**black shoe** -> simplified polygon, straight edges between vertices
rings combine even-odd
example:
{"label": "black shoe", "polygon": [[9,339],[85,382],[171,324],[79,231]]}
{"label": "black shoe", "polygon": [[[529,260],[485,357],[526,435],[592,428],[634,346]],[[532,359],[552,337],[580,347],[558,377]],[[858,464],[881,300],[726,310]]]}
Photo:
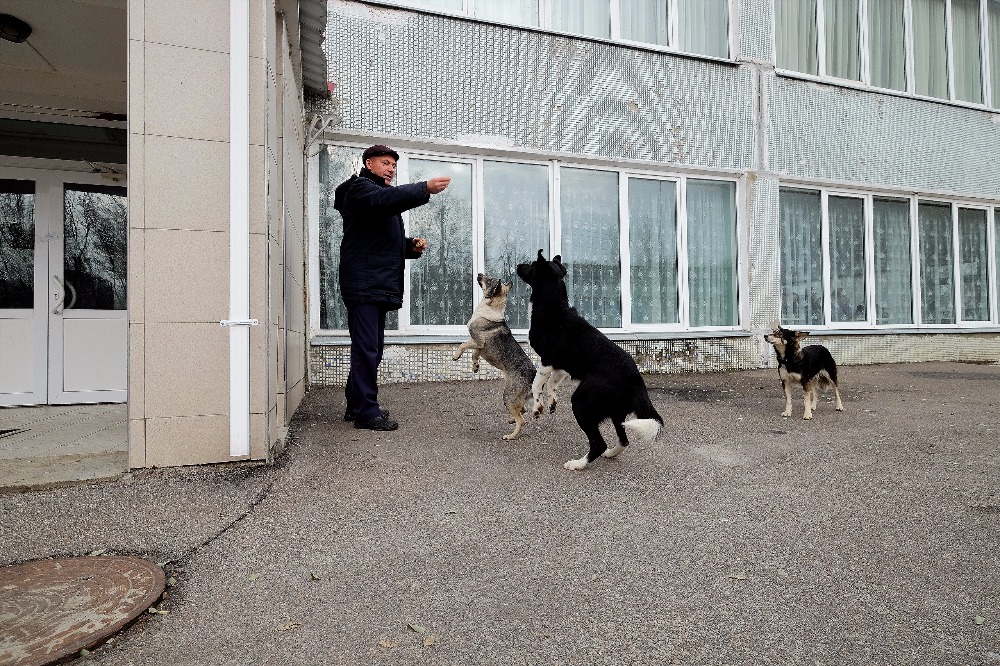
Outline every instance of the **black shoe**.
{"label": "black shoe", "polygon": [[[356,421],[357,415],[349,411],[345,411],[343,419],[344,421],[349,422]],[[381,410],[381,415],[385,417],[389,416],[389,410]]]}
{"label": "black shoe", "polygon": [[398,423],[390,418],[384,413],[378,417],[367,420],[358,419],[354,421],[354,428],[359,429],[367,429],[379,431],[395,431],[398,427]]}

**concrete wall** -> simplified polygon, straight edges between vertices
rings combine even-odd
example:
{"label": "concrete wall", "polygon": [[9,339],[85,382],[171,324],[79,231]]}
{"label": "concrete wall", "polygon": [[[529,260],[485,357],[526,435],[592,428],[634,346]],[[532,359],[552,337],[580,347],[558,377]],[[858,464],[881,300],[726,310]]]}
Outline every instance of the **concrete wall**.
{"label": "concrete wall", "polygon": [[[129,446],[131,467],[179,465],[233,460],[229,454],[229,329],[218,324],[229,317],[229,93],[229,0],[129,0],[129,335]],[[296,136],[283,148],[285,124],[278,113],[299,114],[293,99],[278,87],[288,43],[278,39],[280,28],[272,0],[251,1],[250,152],[251,169],[250,244],[251,316],[262,321],[251,329],[251,401],[250,458],[264,460],[290,413],[282,384],[284,357],[279,344],[284,295],[271,289],[283,281],[284,208],[296,210],[296,204],[287,202],[283,189],[284,151],[301,154]]]}

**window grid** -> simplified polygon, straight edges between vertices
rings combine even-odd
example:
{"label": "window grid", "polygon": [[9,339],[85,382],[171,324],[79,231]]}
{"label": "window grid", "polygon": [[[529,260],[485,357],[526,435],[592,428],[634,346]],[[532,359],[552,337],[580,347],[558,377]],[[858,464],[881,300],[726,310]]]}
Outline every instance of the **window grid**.
{"label": "window grid", "polygon": [[[415,162],[422,163],[423,177],[434,174],[433,162],[471,168],[470,184],[472,208],[468,222],[470,242],[474,244],[467,264],[457,268],[474,282],[474,276],[486,268],[486,231],[485,162],[503,162],[519,165],[545,167],[548,190],[547,217],[548,259],[561,253],[567,263],[572,263],[572,257],[565,257],[562,199],[564,169],[614,174],[619,205],[615,207],[618,227],[616,231],[619,289],[621,323],[617,326],[600,326],[607,331],[677,331],[690,327],[687,227],[687,177],[645,171],[561,163],[557,160],[502,158],[409,151],[400,158],[397,183],[406,183],[416,178]],[[677,307],[679,322],[633,324],[630,287],[631,273],[629,238],[630,229],[628,197],[630,179],[670,182],[675,184],[677,262],[675,280],[678,300]],[[471,313],[483,295],[475,284],[461,309],[463,322],[452,317],[445,323],[415,323],[413,262],[404,264],[405,293],[401,310],[390,312],[386,330],[395,333],[436,334],[461,334],[464,330],[465,312]],[[745,241],[741,233],[740,210],[734,206],[725,224],[732,229],[731,254],[726,258],[733,278],[728,292],[735,301],[734,323],[698,326],[698,330],[737,330],[746,312],[741,294],[747,293],[739,271],[744,264],[742,254]],[[357,165],[345,163],[360,147],[328,144],[324,150],[329,155],[336,155],[346,169],[356,171]],[[343,308],[337,295],[323,289],[324,279],[322,275],[314,286],[317,305],[331,299],[326,308]],[[698,176],[697,183],[723,183],[731,187],[737,202],[742,188],[734,177]],[[414,233],[414,210],[403,213],[407,236]],[[335,331],[343,329],[321,327],[314,317],[316,330]],[[533,248],[524,261],[532,261],[538,248]],[[326,270],[336,277],[336,266],[328,265]],[[311,163],[311,169],[320,169],[321,159]],[[318,238],[318,245],[329,241],[324,238]],[[514,330],[527,330],[512,323]],[[438,239],[430,238],[431,243],[441,243]]]}
{"label": "window grid", "polygon": [[[905,90],[898,91],[892,88],[883,88],[872,83],[872,68],[877,64],[872,61],[873,36],[869,32],[869,21],[873,11],[870,4],[876,0],[858,0],[857,37],[859,48],[859,83],[865,86],[956,103],[1000,109],[1000,91],[993,90],[995,81],[999,78],[992,70],[996,65],[997,58],[993,57],[993,51],[998,48],[994,43],[1000,40],[1000,35],[993,36],[990,29],[995,30],[1000,21],[991,20],[990,0],[979,0],[979,79],[976,83],[981,96],[979,100],[963,100],[956,78],[965,72],[958,71],[954,17],[954,3],[958,0],[945,0],[945,76],[947,89],[944,98],[917,92],[916,54],[917,46],[914,39],[915,23],[913,0],[903,0],[903,30],[905,81]],[[855,81],[850,78],[845,79],[832,75],[828,55],[827,5],[836,0],[815,0],[815,16],[816,36],[814,45],[815,53],[810,53],[817,65],[817,74],[778,66],[784,71],[840,81]],[[776,62],[788,62],[790,57],[777,54],[780,44],[777,6],[784,0],[775,0],[772,14],[776,27],[774,39]],[[792,48],[802,48],[802,44],[793,44]]]}
{"label": "window grid", "polygon": [[[608,5],[610,16],[607,35],[587,35],[581,32],[570,31],[570,34],[578,34],[621,42],[717,58],[734,59],[734,37],[735,31],[731,17],[727,15],[720,24],[728,53],[724,56],[708,53],[701,53],[687,49],[685,45],[680,44],[682,5],[681,0],[667,0],[667,25],[668,45],[638,41],[622,38],[622,0],[604,0]],[[436,11],[489,21],[496,20],[514,25],[523,25],[549,31],[568,32],[563,28],[554,26],[553,18],[555,7],[555,0],[534,0],[532,5],[537,7],[537,23],[527,23],[516,20],[500,20],[482,15],[480,11],[486,3],[500,0],[462,0],[453,6],[434,0],[395,0],[394,4],[417,9]],[[726,2],[727,14],[732,14],[731,3]]]}
{"label": "window grid", "polygon": [[[824,322],[819,324],[796,324],[805,328],[890,328],[944,328],[989,326],[1000,323],[1000,235],[1000,206],[987,206],[915,196],[906,197],[794,185],[781,187],[779,195],[814,192],[820,194],[821,208],[822,270]],[[909,221],[911,303],[912,323],[878,323],[877,272],[875,264],[874,204],[876,199],[908,201]],[[830,199],[835,197],[845,199],[862,199],[864,208],[864,234],[865,288],[866,318],[851,322],[837,322],[832,315],[833,299],[831,286]],[[939,323],[927,322],[922,306],[925,287],[922,283],[920,206],[938,207],[947,206],[949,210],[949,233],[951,272],[951,290],[947,295],[954,300],[954,322]],[[987,283],[984,289],[989,301],[985,308],[990,319],[968,319],[963,314],[962,258],[963,238],[961,232],[960,215],[962,211],[982,211],[986,221],[984,247]],[[786,313],[784,304],[781,313],[783,318]],[[781,299],[786,298],[783,290]]]}

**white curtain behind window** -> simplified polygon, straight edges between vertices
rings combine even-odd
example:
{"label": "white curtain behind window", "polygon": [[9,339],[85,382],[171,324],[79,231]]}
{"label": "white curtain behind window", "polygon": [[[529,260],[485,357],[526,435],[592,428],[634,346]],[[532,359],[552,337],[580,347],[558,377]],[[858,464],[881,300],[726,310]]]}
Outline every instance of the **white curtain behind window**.
{"label": "white curtain behind window", "polygon": [[882,325],[912,323],[912,294],[910,205],[908,201],[876,198],[874,202],[873,219],[875,262],[875,281],[876,323]]}
{"label": "white curtain behind window", "polygon": [[904,26],[904,0],[868,0],[870,59],[870,81],[874,86],[902,91],[906,89]]}
{"label": "white curtain behind window", "polygon": [[831,196],[828,200],[828,215],[830,254],[830,276],[831,320],[835,322],[850,322],[865,321],[867,317],[864,206],[863,199]]}
{"label": "white curtain behind window", "polygon": [[602,38],[610,38],[610,4],[608,0],[550,0],[552,13],[551,18],[551,28],[559,31]]}
{"label": "white curtain behind window", "polygon": [[821,199],[819,191],[809,191],[782,189],[779,194],[779,224],[781,295],[781,324],[786,325],[821,325],[825,323],[823,273]]}
{"label": "white curtain behind window", "polygon": [[918,211],[922,321],[926,324],[948,324],[955,323],[955,307],[953,229],[950,205],[941,204],[919,204]]}
{"label": "white curtain behind window", "polygon": [[427,239],[428,248],[420,259],[410,260],[410,322],[414,325],[453,325],[466,323],[474,305],[472,270],[472,192],[471,164],[419,159],[411,159],[409,163],[409,182],[425,181],[433,177],[450,176],[452,180],[448,188],[441,193],[431,197],[429,203],[411,210],[409,214],[408,236]]}
{"label": "white curtain behind window", "polygon": [[628,193],[631,303],[631,319],[634,324],[678,323],[678,283],[676,205],[676,183],[669,181],[629,178]]}
{"label": "white curtain behind window", "polygon": [[981,31],[980,0],[952,0],[952,32],[955,55],[954,60],[955,93],[957,99],[975,103],[983,103],[983,83],[982,78],[983,66],[981,46]]}
{"label": "white curtain behind window", "polygon": [[519,25],[538,26],[539,22],[538,6],[539,0],[475,0],[475,15],[483,19]]}
{"label": "white curtain behind window", "polygon": [[739,324],[738,313],[735,184],[725,182],[689,180],[687,184],[687,239],[689,319],[691,327],[714,326],[735,326]]}
{"label": "white curtain behind window", "polygon": [[992,107],[1000,109],[1000,0],[989,0],[988,4],[990,57],[990,75],[992,91]]}
{"label": "white curtain behind window", "polygon": [[776,14],[776,28],[777,66],[781,68],[805,73],[818,74],[817,39],[817,15],[816,0],[775,0]]}
{"label": "white curtain behind window", "polygon": [[947,66],[946,23],[946,0],[912,0],[913,13],[915,93],[945,99],[949,97]]}
{"label": "white curtain behind window", "polygon": [[860,59],[859,46],[860,42],[858,16],[858,0],[825,0],[826,62],[826,74],[830,76],[858,81],[860,77]]}
{"label": "white curtain behind window", "polygon": [[459,13],[463,11],[463,0],[403,0],[404,4],[408,4],[429,9],[452,12]]}
{"label": "white curtain behind window", "polygon": [[621,327],[621,286],[618,173],[572,168],[562,168],[560,180],[562,258],[569,270],[566,280],[570,301],[591,324],[600,327]]}
{"label": "white curtain behind window", "polygon": [[958,215],[960,255],[960,270],[962,305],[962,320],[967,321],[988,321],[990,317],[987,230],[987,211],[959,208]]}
{"label": "white curtain behind window", "polygon": [[665,46],[669,46],[668,6],[670,0],[621,0],[620,8],[621,14],[621,39]]}
{"label": "white curtain behind window", "polygon": [[679,49],[686,52],[725,58],[729,57],[729,31],[728,0],[678,0],[679,35]]}
{"label": "white curtain behind window", "polygon": [[516,274],[516,264],[533,261],[537,256],[537,251],[542,248],[549,257],[548,229],[549,211],[549,193],[548,170],[547,166],[504,162],[483,161],[485,274],[513,283],[508,297],[506,317],[511,328],[528,328],[528,314],[530,310],[529,288]]}

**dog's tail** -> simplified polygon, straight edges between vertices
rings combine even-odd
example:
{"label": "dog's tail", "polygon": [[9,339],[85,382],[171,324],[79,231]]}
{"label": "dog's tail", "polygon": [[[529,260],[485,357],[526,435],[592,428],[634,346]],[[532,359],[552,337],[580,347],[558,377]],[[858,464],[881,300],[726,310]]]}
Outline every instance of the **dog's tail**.
{"label": "dog's tail", "polygon": [[636,393],[635,418],[624,422],[623,426],[630,438],[634,438],[644,443],[652,442],[657,436],[663,425],[663,419],[652,404],[644,383]]}
{"label": "dog's tail", "polygon": [[636,418],[624,422],[623,426],[629,438],[647,444],[655,440],[662,426],[661,422],[654,418]]}

